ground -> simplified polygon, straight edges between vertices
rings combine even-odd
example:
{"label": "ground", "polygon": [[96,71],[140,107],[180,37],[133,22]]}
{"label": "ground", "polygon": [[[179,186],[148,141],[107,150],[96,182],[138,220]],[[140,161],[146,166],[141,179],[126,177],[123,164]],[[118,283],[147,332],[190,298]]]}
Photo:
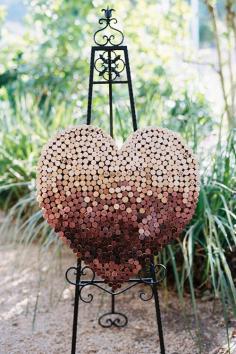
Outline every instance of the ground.
{"label": "ground", "polygon": [[[65,282],[64,273],[67,268],[75,263],[75,257],[66,251],[60,256],[53,251],[39,252],[39,247],[30,245],[27,249],[20,247],[14,250],[12,246],[1,246],[0,251],[0,272],[1,276],[0,299],[0,354],[59,354],[70,353],[73,308],[72,304],[73,300],[74,287]],[[102,294],[97,290],[91,287],[85,291],[94,293],[94,301],[90,304],[80,303],[78,329],[79,327],[77,353],[84,354],[109,354],[113,353],[130,354],[159,354],[159,346],[153,300],[146,302],[141,301],[138,292],[144,288],[135,287],[124,295],[120,295],[117,301],[117,309],[127,315],[129,320],[127,327],[123,328],[102,329],[97,323],[98,317],[109,309],[110,301],[107,294]],[[218,303],[204,299],[198,301],[199,321],[202,335],[200,340],[194,322],[194,318],[191,312],[189,297],[184,298],[184,312],[180,307],[177,297],[174,293],[160,290],[160,297],[164,334],[166,346],[166,354],[227,354],[227,340],[223,317]],[[235,348],[236,323],[233,319],[230,324],[231,354],[236,353]]]}

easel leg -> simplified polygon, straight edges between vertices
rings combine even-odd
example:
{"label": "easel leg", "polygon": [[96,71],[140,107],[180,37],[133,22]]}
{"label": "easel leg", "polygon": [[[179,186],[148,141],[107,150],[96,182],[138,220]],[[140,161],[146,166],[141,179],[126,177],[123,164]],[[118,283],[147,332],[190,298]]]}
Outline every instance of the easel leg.
{"label": "easel leg", "polygon": [[114,314],[115,312],[115,296],[113,293],[111,296],[111,313]]}
{"label": "easel leg", "polygon": [[[160,343],[160,352],[161,354],[165,354],[165,348],[163,332],[162,325],[161,314],[159,300],[158,292],[158,288],[157,284],[154,283],[152,286],[153,287],[153,291],[155,303],[156,315],[157,322],[158,328],[159,337]],[[155,267],[153,263],[151,266],[151,274],[154,281],[155,283],[157,279],[156,280]]]}
{"label": "easel leg", "polygon": [[[79,302],[79,298],[80,286],[78,285],[76,285],[75,288],[74,308],[73,323],[72,343],[71,348],[71,354],[76,354],[76,349],[77,331],[78,316]],[[81,260],[78,259],[77,262],[76,280],[76,284],[78,284],[79,284],[80,278],[81,264]]]}

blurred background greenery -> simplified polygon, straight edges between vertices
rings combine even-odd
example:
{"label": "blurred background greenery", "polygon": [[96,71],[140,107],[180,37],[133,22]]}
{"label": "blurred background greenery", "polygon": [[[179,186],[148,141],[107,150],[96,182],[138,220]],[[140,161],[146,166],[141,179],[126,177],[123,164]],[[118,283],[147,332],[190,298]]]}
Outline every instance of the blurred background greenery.
{"label": "blurred background greenery", "polygon": [[[126,0],[121,2],[111,1],[109,5],[116,9],[116,15],[124,32],[129,51],[139,128],[148,125],[164,126],[179,132],[198,156],[201,170],[201,189],[198,206],[194,218],[180,239],[165,248],[159,256],[161,262],[168,266],[168,280],[165,285],[166,289],[175,287],[181,300],[186,292],[191,294],[194,310],[196,306],[196,297],[207,295],[222,299],[227,319],[227,311],[236,310],[235,282],[236,278],[236,182],[235,173],[236,157],[235,148],[236,102],[236,7],[233,0],[193,0],[189,2],[184,0]],[[98,27],[97,23],[101,8],[106,6],[103,1],[73,0],[34,0],[24,3],[14,1],[1,1],[0,18],[0,207],[2,211],[1,234],[2,242],[29,244],[36,241],[46,251],[51,244],[59,248],[61,243],[43,220],[35,198],[35,186],[36,166],[42,145],[60,128],[85,122],[86,114],[90,49],[94,32]],[[123,142],[132,131],[127,92],[117,89],[114,93],[115,103],[115,137]],[[96,91],[94,98],[93,122],[108,131],[107,96]]]}

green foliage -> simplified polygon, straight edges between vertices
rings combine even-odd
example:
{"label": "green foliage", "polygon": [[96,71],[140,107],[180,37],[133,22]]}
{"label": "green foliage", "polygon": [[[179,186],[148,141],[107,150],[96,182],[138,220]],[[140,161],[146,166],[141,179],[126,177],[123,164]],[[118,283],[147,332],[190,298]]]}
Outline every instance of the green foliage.
{"label": "green foliage", "polygon": [[235,169],[236,165],[235,138],[235,132],[231,132],[227,142],[223,147],[219,141],[218,148],[212,157],[213,163],[208,175],[202,175],[202,181],[198,205],[194,216],[190,224],[186,229],[183,239],[181,237],[177,244],[167,246],[160,256],[161,260],[167,264],[168,268],[172,267],[175,285],[180,297],[183,298],[185,287],[189,288],[193,302],[196,297],[207,289],[214,294],[215,298],[220,298],[224,307],[229,308],[229,303],[235,314],[236,312],[235,276],[230,267],[229,257],[236,245],[236,197],[236,188]]}
{"label": "green foliage", "polygon": [[70,108],[63,102],[58,102],[50,115],[45,115],[45,111],[39,110],[38,107],[26,100],[29,107],[24,106],[18,103],[13,114],[10,109],[0,113],[0,124],[2,128],[0,134],[0,208],[6,210],[20,200],[26,194],[31,191],[35,181],[36,173],[36,167],[42,147],[47,141],[50,136],[60,129],[69,125],[82,123],[74,118]]}

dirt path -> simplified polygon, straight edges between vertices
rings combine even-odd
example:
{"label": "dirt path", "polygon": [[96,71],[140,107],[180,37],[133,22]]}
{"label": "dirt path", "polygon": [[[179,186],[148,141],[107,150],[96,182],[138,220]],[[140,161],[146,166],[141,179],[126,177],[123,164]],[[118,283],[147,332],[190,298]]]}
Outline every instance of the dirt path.
{"label": "dirt path", "polygon": [[[71,337],[73,286],[68,286],[64,279],[64,273],[67,267],[73,264],[75,260],[71,254],[66,252],[59,263],[57,256],[49,252],[40,256],[37,247],[28,248],[25,259],[23,249],[13,250],[10,246],[0,248],[0,275],[1,279],[0,296],[0,354],[21,354],[25,353],[44,354],[57,354],[70,353],[70,345]],[[121,329],[102,329],[97,323],[98,316],[109,310],[110,300],[107,295],[102,295],[96,289],[92,289],[95,298],[91,304],[81,304],[79,311],[79,333],[78,354],[109,354],[113,353],[130,354],[159,354],[159,344],[157,338],[157,328],[155,320],[153,300],[146,302],[141,301],[138,295],[139,287],[124,295],[120,295],[117,301],[117,309],[127,314],[129,320],[128,327]],[[185,299],[186,319],[181,313],[176,296],[172,294],[166,294],[162,290],[160,296],[163,318],[164,333],[167,350],[167,354],[200,354],[199,344],[196,338],[196,333],[189,300]],[[224,353],[222,346],[226,341],[224,323],[219,310],[212,314],[212,302],[199,302],[200,323],[203,335],[201,341],[202,353],[209,354],[219,354]]]}

